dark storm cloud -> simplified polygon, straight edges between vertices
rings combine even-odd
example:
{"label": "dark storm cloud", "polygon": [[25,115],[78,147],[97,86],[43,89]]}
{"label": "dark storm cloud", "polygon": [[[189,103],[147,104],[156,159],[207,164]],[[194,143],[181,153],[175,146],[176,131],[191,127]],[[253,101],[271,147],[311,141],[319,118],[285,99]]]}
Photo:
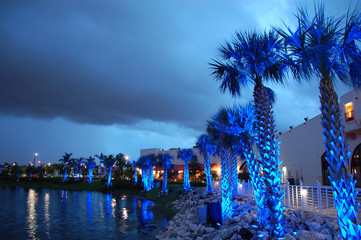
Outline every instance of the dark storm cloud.
{"label": "dark storm cloud", "polygon": [[[130,124],[142,119],[150,119],[155,121],[176,122],[190,126],[200,125],[211,111],[225,98],[218,93],[217,87],[210,75],[208,64],[222,37],[234,31],[242,18],[253,19],[240,9],[229,14],[221,2],[208,3],[204,1],[186,7],[180,2],[171,4],[165,1],[140,2],[136,4],[132,1],[105,1],[102,5],[97,1],[32,1],[15,4],[10,1],[1,3],[0,26],[0,75],[1,79],[0,98],[0,110],[2,114],[50,119],[60,116],[73,121],[97,124],[111,124],[115,123]],[[222,25],[228,22],[238,23],[227,27]]]}
{"label": "dark storm cloud", "polygon": [[[0,1],[0,114],[14,116],[29,116],[37,118],[50,119],[61,117],[75,122],[105,125],[116,123],[133,125],[145,119],[157,122],[169,122],[195,128],[203,126],[205,119],[215,112],[218,107],[234,100],[219,93],[217,85],[211,77],[208,62],[217,56],[217,47],[226,40],[230,40],[236,30],[263,29],[268,26],[291,20],[298,1],[231,1],[184,1],[158,1]],[[332,9],[339,5],[338,0],[328,2]],[[250,99],[251,92],[247,89],[243,91],[245,99]]]}

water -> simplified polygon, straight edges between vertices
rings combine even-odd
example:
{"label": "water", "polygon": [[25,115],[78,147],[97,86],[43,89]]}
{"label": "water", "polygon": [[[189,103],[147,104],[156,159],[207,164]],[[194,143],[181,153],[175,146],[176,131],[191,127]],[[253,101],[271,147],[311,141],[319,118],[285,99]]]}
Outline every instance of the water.
{"label": "water", "polygon": [[125,239],[129,240],[134,239],[150,239],[166,225],[167,219],[163,216],[153,214],[153,202],[142,198],[121,196],[117,196],[110,194],[106,194],[95,192],[78,192],[74,191],[22,188],[0,187],[0,239],[22,240],[25,239]]}

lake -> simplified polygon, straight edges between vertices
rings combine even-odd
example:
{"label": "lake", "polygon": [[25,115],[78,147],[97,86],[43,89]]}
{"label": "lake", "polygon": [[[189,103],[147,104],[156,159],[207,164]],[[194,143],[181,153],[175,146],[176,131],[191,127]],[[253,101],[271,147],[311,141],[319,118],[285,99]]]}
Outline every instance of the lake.
{"label": "lake", "polygon": [[159,214],[153,214],[154,202],[138,197],[118,196],[96,192],[84,192],[30,188],[4,187],[0,187],[0,239],[22,240],[25,239],[128,239],[153,239],[151,238],[167,225],[167,218]]}

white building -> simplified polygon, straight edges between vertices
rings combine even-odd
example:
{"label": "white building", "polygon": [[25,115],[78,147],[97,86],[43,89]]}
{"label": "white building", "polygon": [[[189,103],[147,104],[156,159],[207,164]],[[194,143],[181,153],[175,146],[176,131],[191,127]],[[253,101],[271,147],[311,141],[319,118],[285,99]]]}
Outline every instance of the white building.
{"label": "white building", "polygon": [[[281,134],[280,138],[281,142],[280,149],[280,159],[283,160],[282,169],[284,183],[285,179],[294,178],[296,185],[301,179],[305,185],[316,185],[316,180],[325,185],[329,185],[328,174],[328,164],[325,158],[325,152],[324,141],[322,133],[321,118],[321,114],[290,130]],[[354,90],[340,97],[340,109],[342,113],[342,122],[345,128],[346,140],[346,144],[349,145],[349,151],[351,152],[352,168],[358,182],[357,186],[361,188],[361,167],[360,161],[361,145],[361,90]]]}
{"label": "white building", "polygon": [[[325,152],[324,141],[322,133],[321,119],[321,115],[318,115],[309,120],[305,118],[305,122],[293,128],[286,132],[280,133],[280,158],[283,162],[281,165],[283,183],[287,182],[298,184],[301,180],[305,185],[316,186],[316,179],[323,185],[329,185],[328,174],[328,165],[325,159]],[[342,119],[346,135],[346,143],[351,154],[352,162],[352,169],[358,182],[356,186],[361,187],[361,161],[360,157],[361,153],[361,90],[354,90],[340,97],[340,107],[342,114]],[[179,149],[161,150],[158,148],[140,149],[140,156],[149,154],[168,153],[174,158],[173,164],[175,165],[175,170],[181,173],[184,165],[183,161],[177,157]],[[210,156],[213,171],[220,172],[220,159]],[[203,165],[203,158],[200,154],[198,148],[192,148],[199,161]],[[246,169],[246,165],[245,161],[239,160],[239,168],[241,172]]]}

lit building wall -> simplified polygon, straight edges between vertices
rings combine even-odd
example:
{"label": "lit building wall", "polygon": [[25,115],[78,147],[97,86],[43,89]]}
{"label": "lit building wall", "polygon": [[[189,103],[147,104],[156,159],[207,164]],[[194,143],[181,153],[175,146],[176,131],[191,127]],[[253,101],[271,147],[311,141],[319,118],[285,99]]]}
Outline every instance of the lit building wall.
{"label": "lit building wall", "polygon": [[[324,176],[326,176],[327,167],[322,170],[322,156],[325,152],[324,141],[322,133],[321,119],[321,115],[317,115],[317,116],[288,131],[281,134],[280,139],[280,159],[283,160],[282,169],[283,174],[282,179],[284,183],[290,178],[294,178],[296,185],[302,179],[304,184],[314,186],[316,185],[316,180],[319,180],[321,184],[328,184],[322,177],[322,171],[324,171]],[[361,142],[361,90],[354,90],[340,97],[340,107],[343,124],[345,128],[346,138],[346,144],[349,145],[349,149],[351,152],[351,157]],[[357,171],[360,184],[361,186],[361,171]]]}
{"label": "lit building wall", "polygon": [[281,142],[280,147],[280,159],[284,162],[280,165],[283,173],[282,178],[283,183],[286,183],[287,179],[294,179],[295,184],[298,184],[301,179],[305,185],[316,185],[316,178],[321,182],[322,178],[321,161],[321,157],[325,151],[325,148],[323,144],[322,128],[320,123],[322,118],[319,115],[290,130],[281,134],[280,139]]}

